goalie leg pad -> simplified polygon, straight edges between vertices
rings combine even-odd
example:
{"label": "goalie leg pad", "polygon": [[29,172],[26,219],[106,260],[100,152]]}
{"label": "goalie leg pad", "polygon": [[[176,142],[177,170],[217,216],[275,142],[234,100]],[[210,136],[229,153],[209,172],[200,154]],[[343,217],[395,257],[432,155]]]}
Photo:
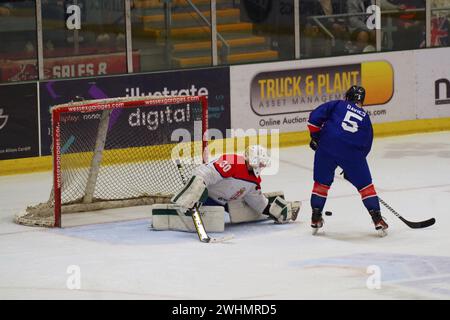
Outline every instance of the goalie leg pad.
{"label": "goalie leg pad", "polygon": [[[245,203],[241,198],[237,200],[233,200],[228,202],[228,211],[230,218],[230,222],[233,223],[249,222],[256,221],[267,220],[269,216],[257,212],[252,208]],[[281,191],[275,191],[277,192],[264,193],[264,196],[269,199],[269,203],[271,203],[278,197],[284,198],[284,193]]]}
{"label": "goalie leg pad", "polygon": [[242,200],[238,199],[239,200],[233,200],[228,202],[228,211],[230,218],[230,223],[237,223],[255,221],[267,220],[268,216],[257,212]]}
{"label": "goalie leg pad", "polygon": [[205,182],[203,178],[199,176],[193,176],[180,192],[172,197],[171,202],[185,209],[185,210],[193,208],[196,203],[204,201],[207,197],[208,193]]}
{"label": "goalie leg pad", "polygon": [[[192,217],[186,212],[177,205],[173,204],[156,204],[151,206],[152,222],[152,228],[155,230],[176,230],[181,231],[196,232]],[[206,232],[223,232],[225,224],[224,217],[224,208],[221,206],[203,206],[199,209]],[[183,218],[184,222],[180,220],[181,218],[179,212]],[[186,229],[186,224],[190,228]]]}

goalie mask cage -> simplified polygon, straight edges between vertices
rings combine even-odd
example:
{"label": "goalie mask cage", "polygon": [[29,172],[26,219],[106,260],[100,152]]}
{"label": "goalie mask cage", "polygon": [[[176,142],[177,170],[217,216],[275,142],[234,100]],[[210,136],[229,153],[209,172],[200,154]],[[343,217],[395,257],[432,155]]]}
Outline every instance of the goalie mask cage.
{"label": "goalie mask cage", "polygon": [[[182,176],[189,177],[196,166],[205,161],[206,157],[208,117],[207,97],[203,96],[183,96],[179,97],[149,98],[144,97],[132,98],[119,98],[74,102],[56,106],[51,109],[52,121],[53,187],[48,202],[28,207],[25,212],[16,216],[14,221],[21,224],[54,227],[61,227],[61,214],[157,203],[167,203],[175,192],[183,186]],[[181,169],[176,165],[181,162]]]}

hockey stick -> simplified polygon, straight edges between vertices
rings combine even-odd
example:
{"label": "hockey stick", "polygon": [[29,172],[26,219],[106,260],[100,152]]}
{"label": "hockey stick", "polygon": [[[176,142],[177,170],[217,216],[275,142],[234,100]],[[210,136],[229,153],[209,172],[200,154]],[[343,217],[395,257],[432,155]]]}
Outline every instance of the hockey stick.
{"label": "hockey stick", "polygon": [[[436,222],[435,218],[431,218],[427,220],[416,222],[410,221],[404,218],[395,210],[393,208],[377,195],[380,203],[381,203],[391,212],[409,227],[414,229],[425,228],[431,226]],[[344,180],[348,181],[344,175],[344,171],[343,171],[339,174],[343,176]]]}
{"label": "hockey stick", "polygon": [[416,222],[409,221],[404,218],[389,205],[383,200],[378,196],[379,201],[390,211],[409,227],[415,229],[421,228],[425,228],[431,226],[436,222],[435,218],[432,218],[427,220]]}
{"label": "hockey stick", "polygon": [[[217,243],[226,241],[234,238],[234,236],[232,235],[219,238],[214,238],[209,236],[206,231],[200,214],[198,205],[195,205],[195,207],[189,210],[191,214],[194,224],[196,230],[200,241],[206,243]],[[181,162],[177,158],[176,163],[180,176],[184,185],[187,183],[186,178],[183,172],[183,168]],[[190,229],[185,222],[182,216],[180,215],[181,219],[187,228]]]}

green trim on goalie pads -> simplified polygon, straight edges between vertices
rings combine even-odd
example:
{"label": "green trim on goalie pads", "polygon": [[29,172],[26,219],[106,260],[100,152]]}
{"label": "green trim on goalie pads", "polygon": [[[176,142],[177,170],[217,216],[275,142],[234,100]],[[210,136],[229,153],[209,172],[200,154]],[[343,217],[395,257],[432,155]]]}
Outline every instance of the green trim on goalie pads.
{"label": "green trim on goalie pads", "polygon": [[[275,199],[271,205],[270,210],[269,210],[271,215],[278,219],[279,217],[283,217],[284,219],[282,220],[286,220],[287,218],[287,212],[288,214],[286,203],[281,202],[279,199]],[[277,212],[272,212],[275,210]],[[279,211],[279,216],[278,214]]]}
{"label": "green trim on goalie pads", "polygon": [[201,196],[199,201],[200,203],[204,203],[208,198],[208,189],[205,189]]}
{"label": "green trim on goalie pads", "polygon": [[277,192],[265,193],[263,194],[268,198],[269,202],[269,204],[273,204],[272,203],[278,196],[284,199],[285,199],[284,193],[281,191]]}
{"label": "green trim on goalie pads", "polygon": [[[203,178],[202,178],[198,176],[192,176],[188,182],[180,192],[176,195],[175,195],[171,201],[175,203],[182,197],[191,186],[194,181],[197,180],[201,179],[203,182]],[[203,184],[204,189],[198,201],[196,201],[202,203],[206,201],[208,197],[208,191],[205,185]]]}
{"label": "green trim on goalie pads", "polygon": [[176,202],[186,191],[192,184],[194,180],[194,176],[192,177],[191,177],[187,184],[184,187],[172,200],[172,202]]}
{"label": "green trim on goalie pads", "polygon": [[[178,216],[177,210],[175,209],[153,209],[152,211],[152,215],[169,215]],[[186,216],[190,216],[189,215],[185,213],[184,215]]]}
{"label": "green trim on goalie pads", "polygon": [[276,204],[280,207],[284,207],[285,204],[281,202],[280,201],[275,199],[274,201],[275,203]]}

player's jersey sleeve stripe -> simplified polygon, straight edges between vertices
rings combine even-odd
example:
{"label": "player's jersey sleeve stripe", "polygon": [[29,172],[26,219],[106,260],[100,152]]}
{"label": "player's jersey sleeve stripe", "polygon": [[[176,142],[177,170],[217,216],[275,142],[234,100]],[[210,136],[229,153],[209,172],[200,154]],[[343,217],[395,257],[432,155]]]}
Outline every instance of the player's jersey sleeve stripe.
{"label": "player's jersey sleeve stripe", "polygon": [[321,129],[320,127],[313,124],[309,122],[308,121],[307,126],[310,132],[314,133],[320,131]]}

